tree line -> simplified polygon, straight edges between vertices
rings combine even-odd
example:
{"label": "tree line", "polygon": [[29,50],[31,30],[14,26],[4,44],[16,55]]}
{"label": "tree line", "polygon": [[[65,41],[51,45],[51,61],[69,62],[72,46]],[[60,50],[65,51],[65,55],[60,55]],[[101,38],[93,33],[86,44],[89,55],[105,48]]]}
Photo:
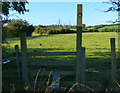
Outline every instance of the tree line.
{"label": "tree line", "polygon": [[[3,39],[6,37],[19,37],[19,33],[22,32],[26,32],[26,36],[31,36],[33,32],[38,34],[41,35],[57,34],[63,34],[70,33],[74,33],[77,31],[71,30],[76,28],[76,26],[72,26],[66,25],[62,26],[64,25],[51,25],[45,26],[41,25],[35,26],[31,25],[25,20],[11,20],[11,21],[6,24],[8,25],[3,26],[3,34],[2,32]],[[84,30],[85,26],[83,23],[83,28]]]}
{"label": "tree line", "polygon": [[[72,33],[76,33],[76,26],[72,25],[73,26],[67,25],[50,25],[46,26],[42,25],[35,26],[31,25],[25,20],[11,20],[11,21],[6,24],[8,25],[3,26],[3,33],[2,31],[3,40],[7,37],[19,37],[19,33],[22,32],[26,32],[27,37],[28,36],[32,36],[32,34],[33,32],[40,35],[44,35],[55,34],[63,34]],[[98,29],[101,28],[109,25],[102,25],[90,26],[86,27],[84,23],[82,26],[82,31],[85,32],[116,32],[120,29],[116,28],[107,28],[100,30]],[[111,24],[110,26],[112,26]]]}

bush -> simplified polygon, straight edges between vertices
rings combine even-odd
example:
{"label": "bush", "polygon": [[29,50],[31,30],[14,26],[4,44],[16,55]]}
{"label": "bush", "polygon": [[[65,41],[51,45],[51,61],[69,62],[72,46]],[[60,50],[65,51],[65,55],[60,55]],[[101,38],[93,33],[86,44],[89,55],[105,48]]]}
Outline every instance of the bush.
{"label": "bush", "polygon": [[26,32],[26,36],[31,36],[35,29],[33,25],[29,25],[31,26],[27,26]]}
{"label": "bush", "polygon": [[5,45],[2,45],[2,60],[5,61],[11,57],[13,57],[14,56],[12,52],[11,54],[9,47],[8,48],[7,44],[3,44]]}
{"label": "bush", "polygon": [[89,29],[88,33],[89,32],[94,32],[94,30],[93,29]]}
{"label": "bush", "polygon": [[5,27],[3,27],[2,30],[2,42],[3,44],[6,40],[7,34],[6,30],[8,29]]}
{"label": "bush", "polygon": [[118,28],[104,28],[106,29],[102,29],[101,32],[118,32],[120,29]]}
{"label": "bush", "polygon": [[74,33],[76,32],[67,28],[55,29],[48,27],[43,27],[39,26],[33,31],[38,34],[43,35],[48,34],[46,35],[51,34],[63,34],[70,33]]}
{"label": "bush", "polygon": [[5,32],[7,37],[18,37],[19,36],[19,32],[26,32],[26,33],[27,36],[31,36],[33,31],[34,31],[35,27],[34,29],[34,26],[28,24],[27,21],[21,20],[15,20],[13,21],[8,23],[8,24],[5,28],[8,28],[4,30],[6,31]]}

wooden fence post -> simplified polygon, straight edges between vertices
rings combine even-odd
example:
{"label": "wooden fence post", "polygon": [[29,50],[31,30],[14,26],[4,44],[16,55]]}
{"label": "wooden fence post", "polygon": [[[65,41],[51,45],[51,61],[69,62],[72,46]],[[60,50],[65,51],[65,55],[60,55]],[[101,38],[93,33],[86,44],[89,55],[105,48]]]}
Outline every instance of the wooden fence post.
{"label": "wooden fence post", "polygon": [[[82,72],[81,79],[81,83],[84,85],[86,84],[85,77],[86,70],[85,72],[86,68],[85,63],[85,47],[82,47]],[[84,87],[84,88],[85,88],[86,87]]]}
{"label": "wooden fence post", "polygon": [[[118,56],[117,61],[118,59],[118,63],[120,66],[120,21],[119,22],[118,29],[119,27],[118,32]],[[119,18],[118,19],[120,20],[120,10],[119,13]]]}
{"label": "wooden fence post", "polygon": [[[0,20],[1,18],[0,25],[0,93],[2,93],[2,24],[3,26],[2,21],[2,15],[0,15]],[[2,2],[0,2],[0,13],[2,13]]]}
{"label": "wooden fence post", "polygon": [[26,37],[26,33],[24,32],[20,32],[20,38],[21,44],[21,48],[22,62],[22,80],[24,81],[28,81],[28,69],[27,56],[27,50]]}
{"label": "wooden fence post", "polygon": [[116,80],[116,59],[115,46],[115,38],[110,38],[111,46],[111,58],[112,64],[112,68],[111,72],[112,70],[111,75],[112,73],[111,77],[115,80]]}
{"label": "wooden fence post", "polygon": [[[76,66],[76,81],[80,81],[81,82],[82,68],[82,4],[78,4],[77,7],[77,53],[76,57],[77,55]],[[76,87],[78,92],[80,89],[79,85],[76,85],[78,86]]]}
{"label": "wooden fence post", "polygon": [[16,60],[17,67],[18,77],[18,81],[20,84],[21,80],[21,73],[20,64],[19,51],[18,45],[15,45]]}

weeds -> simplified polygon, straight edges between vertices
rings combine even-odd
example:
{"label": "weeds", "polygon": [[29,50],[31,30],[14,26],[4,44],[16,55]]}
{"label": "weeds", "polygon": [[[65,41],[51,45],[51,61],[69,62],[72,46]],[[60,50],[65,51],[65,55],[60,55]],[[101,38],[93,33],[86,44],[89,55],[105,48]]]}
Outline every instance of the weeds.
{"label": "weeds", "polygon": [[[44,74],[44,72],[43,72],[41,77],[40,78],[40,82],[38,86],[39,86],[37,90],[36,88],[37,86],[37,82],[39,74],[41,70],[40,68],[37,73],[34,81],[34,85],[32,86],[28,83],[22,84],[24,85],[24,89],[25,93],[37,93],[35,92],[39,93],[43,92],[41,93],[50,93],[57,92],[57,90],[56,91],[53,91],[54,88],[52,86],[64,76],[61,77],[51,84],[50,83],[51,78],[52,74],[52,71],[50,72],[46,83],[46,87],[45,84],[43,87],[42,84],[46,82],[41,80],[43,79],[42,78]],[[86,90],[80,92],[90,93],[90,91],[93,93],[99,93],[99,92],[92,88],[88,86],[81,83],[80,84],[78,80],[77,82],[72,85],[69,89],[69,90],[64,93],[67,93],[76,92],[76,90],[74,90],[74,87],[78,85],[84,87],[85,89]],[[117,84],[118,88],[115,89],[117,90],[110,90],[110,91],[106,88],[104,92],[105,93],[110,93],[116,91],[114,92],[119,93],[120,89],[120,84],[113,78],[112,78],[115,83]],[[14,84],[11,85],[11,89],[10,93],[16,93],[17,89],[16,90],[16,85]],[[59,91],[63,92],[62,91],[62,90],[58,90]],[[20,88],[22,88],[21,86]]]}
{"label": "weeds", "polygon": [[50,93],[49,82],[50,84],[50,79],[52,72],[52,70],[49,75],[46,87],[45,93]]}
{"label": "weeds", "polygon": [[39,69],[36,76],[34,84],[34,93],[35,93],[35,89],[38,76],[40,72],[40,69]]}

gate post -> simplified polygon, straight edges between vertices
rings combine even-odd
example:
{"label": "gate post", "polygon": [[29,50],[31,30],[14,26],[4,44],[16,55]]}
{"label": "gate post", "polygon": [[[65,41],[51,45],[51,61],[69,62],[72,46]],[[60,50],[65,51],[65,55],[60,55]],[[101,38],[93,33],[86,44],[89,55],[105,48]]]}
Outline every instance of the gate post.
{"label": "gate post", "polygon": [[[76,66],[76,81],[80,81],[81,82],[82,77],[81,79],[82,71],[82,4],[78,4],[77,7],[77,47],[76,45],[77,50],[77,54],[76,57],[77,55]],[[77,88],[77,91],[81,90],[80,89],[80,87],[78,84],[76,88]]]}
{"label": "gate post", "polygon": [[15,45],[16,60],[17,70],[18,78],[18,82],[20,85],[21,81],[21,72],[20,61],[19,54],[19,50],[18,45]]}
{"label": "gate post", "polygon": [[[116,79],[116,59],[115,46],[115,38],[110,38],[111,44],[111,59],[112,65],[111,76],[115,81]],[[114,85],[115,87],[115,84],[111,84]],[[113,80],[112,79],[112,81],[113,81]]]}
{"label": "gate post", "polygon": [[[0,93],[2,92],[2,22],[1,20],[0,22],[0,38],[1,36],[0,43]],[[0,2],[0,13],[2,13],[2,2]],[[0,14],[0,19],[2,20],[2,16]]]}
{"label": "gate post", "polygon": [[26,37],[26,32],[20,32],[20,36],[21,48],[22,62],[22,80],[24,81],[28,81],[28,69],[27,56],[27,50]]}
{"label": "gate post", "polygon": [[[85,51],[85,47],[82,47],[82,69],[81,82],[83,85],[86,85],[85,74],[86,76],[86,71],[85,58],[85,54],[86,56]],[[84,90],[85,92],[85,87],[83,88]]]}

